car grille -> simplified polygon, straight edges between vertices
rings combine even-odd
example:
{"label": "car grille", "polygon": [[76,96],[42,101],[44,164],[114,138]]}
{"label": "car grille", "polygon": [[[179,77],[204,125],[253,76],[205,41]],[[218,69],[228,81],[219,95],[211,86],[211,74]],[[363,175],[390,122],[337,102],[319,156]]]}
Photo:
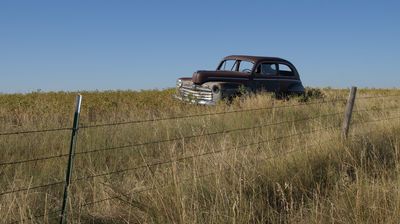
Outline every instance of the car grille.
{"label": "car grille", "polygon": [[211,101],[212,99],[212,93],[211,89],[206,88],[202,87],[186,87],[184,86],[179,89],[179,92],[181,96],[181,97],[190,100],[202,100]]}

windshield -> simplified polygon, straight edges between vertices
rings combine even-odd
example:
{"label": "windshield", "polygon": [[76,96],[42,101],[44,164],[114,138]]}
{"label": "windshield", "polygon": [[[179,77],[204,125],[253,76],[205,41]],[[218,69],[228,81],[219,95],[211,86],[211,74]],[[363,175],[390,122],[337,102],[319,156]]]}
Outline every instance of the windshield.
{"label": "windshield", "polygon": [[254,63],[248,61],[232,60],[226,60],[222,62],[218,69],[218,70],[225,71],[238,71],[247,73],[251,73]]}
{"label": "windshield", "polygon": [[220,66],[218,70],[227,71],[236,71],[238,61],[234,60],[225,60]]}

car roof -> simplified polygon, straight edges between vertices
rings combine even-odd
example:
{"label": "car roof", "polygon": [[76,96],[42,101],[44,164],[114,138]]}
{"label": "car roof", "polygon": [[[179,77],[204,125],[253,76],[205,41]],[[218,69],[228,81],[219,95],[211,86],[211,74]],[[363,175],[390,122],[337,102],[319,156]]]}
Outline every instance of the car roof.
{"label": "car roof", "polygon": [[222,60],[241,60],[250,61],[256,64],[259,62],[264,61],[284,62],[289,63],[291,63],[286,60],[281,58],[275,57],[256,56],[243,55],[229,55],[231,56],[227,56]]}

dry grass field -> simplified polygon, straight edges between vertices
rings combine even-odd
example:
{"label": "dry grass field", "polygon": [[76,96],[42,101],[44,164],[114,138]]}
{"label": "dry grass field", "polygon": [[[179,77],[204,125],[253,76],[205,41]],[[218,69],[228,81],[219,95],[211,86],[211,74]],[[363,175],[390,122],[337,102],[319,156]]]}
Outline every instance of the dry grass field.
{"label": "dry grass field", "polygon": [[[348,139],[341,138],[341,127],[348,90],[322,89],[311,93],[323,93],[306,98],[292,98],[288,100],[277,100],[268,93],[239,98],[228,104],[223,102],[213,107],[190,105],[175,101],[170,97],[174,90],[89,92],[81,92],[83,98],[81,118],[68,209],[68,223],[305,223],[398,223],[400,219],[400,89],[359,89],[357,96]],[[71,130],[0,135],[0,223],[58,223],[62,199]],[[71,127],[72,123],[76,93],[49,93],[9,94],[0,95],[0,132],[5,133],[21,131]],[[209,114],[205,116],[197,116],[174,119],[159,119],[198,114]],[[113,124],[103,126],[97,124]]]}

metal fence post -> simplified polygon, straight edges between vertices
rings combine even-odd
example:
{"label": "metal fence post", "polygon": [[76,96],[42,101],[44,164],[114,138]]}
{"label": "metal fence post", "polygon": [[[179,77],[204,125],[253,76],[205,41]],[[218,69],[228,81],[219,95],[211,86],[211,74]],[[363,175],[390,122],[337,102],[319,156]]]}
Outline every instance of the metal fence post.
{"label": "metal fence post", "polygon": [[351,88],[345,111],[343,125],[342,130],[342,134],[344,138],[347,138],[349,129],[354,105],[356,96],[357,88],[358,87],[353,86]]}
{"label": "metal fence post", "polygon": [[73,162],[75,151],[79,126],[79,119],[81,107],[82,97],[81,95],[78,95],[76,99],[76,106],[75,110],[73,123],[72,134],[70,143],[70,147],[68,163],[66,173],[66,178],[64,191],[62,209],[61,208],[60,224],[62,224],[66,223],[67,218],[66,213],[66,209],[68,201],[68,192],[71,181],[73,166]]}

